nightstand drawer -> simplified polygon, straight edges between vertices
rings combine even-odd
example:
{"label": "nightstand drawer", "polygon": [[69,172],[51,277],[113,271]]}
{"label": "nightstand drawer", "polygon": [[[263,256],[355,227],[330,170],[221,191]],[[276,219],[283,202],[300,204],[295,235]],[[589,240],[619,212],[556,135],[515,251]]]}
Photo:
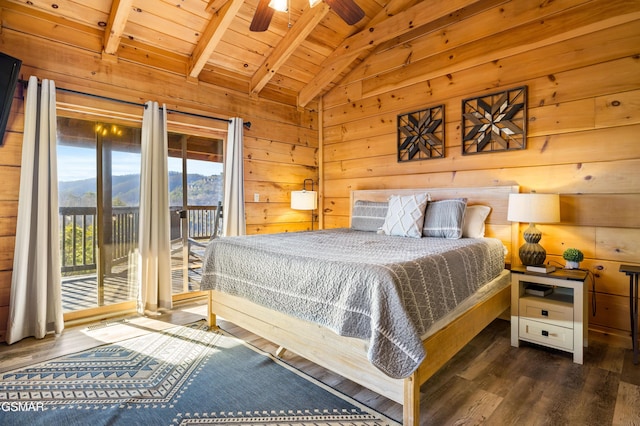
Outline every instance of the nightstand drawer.
{"label": "nightstand drawer", "polygon": [[560,349],[573,351],[573,330],[568,328],[556,326],[551,324],[520,318],[519,323],[519,335],[521,339]]}
{"label": "nightstand drawer", "polygon": [[522,297],[519,301],[519,316],[522,318],[536,319],[556,326],[573,329],[573,309],[572,305],[554,300],[535,297]]}

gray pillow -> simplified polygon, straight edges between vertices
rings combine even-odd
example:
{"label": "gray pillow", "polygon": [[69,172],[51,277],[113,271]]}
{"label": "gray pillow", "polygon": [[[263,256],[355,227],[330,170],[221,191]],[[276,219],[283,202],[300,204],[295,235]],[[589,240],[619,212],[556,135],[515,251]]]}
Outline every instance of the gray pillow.
{"label": "gray pillow", "polygon": [[458,239],[462,237],[462,229],[467,199],[465,198],[458,198],[445,200],[431,201],[427,206],[422,234],[424,237],[434,237],[452,239]]}
{"label": "gray pillow", "polygon": [[380,202],[361,200],[357,200],[354,204],[351,221],[351,228],[355,230],[376,232],[383,226],[389,205],[388,201]]}
{"label": "gray pillow", "polygon": [[425,210],[427,205],[428,193],[401,196],[399,195],[392,195],[389,199],[389,208],[382,229],[386,235],[391,235],[418,238],[422,237],[422,229],[424,221]]}

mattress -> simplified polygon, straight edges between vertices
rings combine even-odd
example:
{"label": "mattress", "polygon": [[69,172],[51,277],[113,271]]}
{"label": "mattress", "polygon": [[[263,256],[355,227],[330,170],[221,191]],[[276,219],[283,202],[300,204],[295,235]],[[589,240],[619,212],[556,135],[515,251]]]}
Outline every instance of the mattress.
{"label": "mattress", "polygon": [[390,236],[344,228],[317,231],[219,238],[212,241],[206,249],[201,289],[214,289],[244,298],[258,304],[326,327],[341,335],[368,340],[368,357],[372,364],[394,379],[407,377],[419,366],[425,356],[422,338],[433,326],[504,270],[504,247],[500,241],[492,238],[451,240],[438,238],[411,238]]}

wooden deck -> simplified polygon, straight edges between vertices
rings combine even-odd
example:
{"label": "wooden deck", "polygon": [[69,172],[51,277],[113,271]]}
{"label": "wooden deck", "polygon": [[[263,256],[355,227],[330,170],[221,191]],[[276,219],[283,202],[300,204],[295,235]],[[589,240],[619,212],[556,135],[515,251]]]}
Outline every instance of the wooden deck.
{"label": "wooden deck", "polygon": [[[98,282],[96,273],[86,275],[62,278],[62,300],[64,313],[98,307]],[[131,284],[132,277],[128,277],[128,272],[124,269],[105,278],[104,283],[104,299],[103,306],[129,301],[136,300],[138,295],[136,286]],[[181,257],[172,257],[172,294],[184,293],[181,263]],[[200,291],[201,263],[197,261],[192,261],[189,268],[189,291]]]}
{"label": "wooden deck", "polygon": [[[98,307],[98,293],[97,276],[96,278],[96,274],[62,279],[62,293],[63,313]],[[108,305],[137,299],[137,287],[129,285],[127,277],[111,276],[105,279],[104,288],[104,305]],[[172,290],[173,294],[183,293],[183,285],[181,275],[174,271],[172,275]],[[197,291],[200,289],[199,284],[200,277],[197,270],[190,270],[189,274],[190,280],[189,291]]]}

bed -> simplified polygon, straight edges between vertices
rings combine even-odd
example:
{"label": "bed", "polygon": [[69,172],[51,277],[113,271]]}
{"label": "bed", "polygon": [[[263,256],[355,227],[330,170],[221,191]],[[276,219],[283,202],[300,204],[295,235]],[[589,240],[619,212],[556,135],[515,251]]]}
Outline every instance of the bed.
{"label": "bed", "polygon": [[[517,236],[517,228],[506,220],[508,194],[519,190],[515,185],[501,187],[382,190],[356,190],[351,193],[351,221],[357,220],[353,212],[365,203],[373,204],[387,201],[389,197],[406,198],[427,193],[432,201],[466,199],[466,206],[480,205],[491,206],[491,212],[486,221],[488,238],[413,238],[382,235],[377,232],[364,232],[354,224],[349,228],[285,234],[275,234],[214,240],[207,249],[203,274],[202,289],[209,289],[209,325],[214,328],[217,315],[403,405],[403,424],[419,424],[420,386],[489,323],[509,307],[510,300],[509,271],[503,267]],[[367,291],[347,291],[363,280],[367,282]],[[435,277],[429,289],[421,276]],[[455,288],[444,290],[451,283],[456,284]]]}

